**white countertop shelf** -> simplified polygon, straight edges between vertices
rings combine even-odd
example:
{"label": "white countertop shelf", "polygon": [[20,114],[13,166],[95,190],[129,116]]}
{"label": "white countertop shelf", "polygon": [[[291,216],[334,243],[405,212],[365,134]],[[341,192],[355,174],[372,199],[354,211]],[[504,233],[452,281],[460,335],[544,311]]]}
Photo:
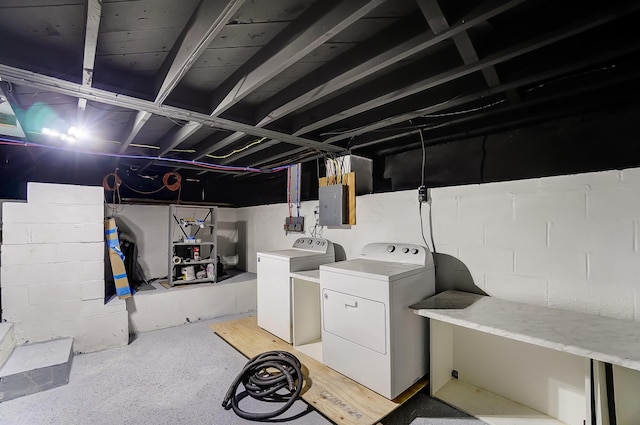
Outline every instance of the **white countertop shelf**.
{"label": "white countertop shelf", "polygon": [[495,394],[473,385],[454,379],[452,379],[433,396],[489,424],[496,425],[523,425],[527,424],[544,425],[566,425],[566,423],[516,402]]}
{"label": "white countertop shelf", "polygon": [[318,283],[319,285],[320,281],[320,274],[319,269],[313,269],[315,270],[300,271],[294,272],[290,272],[290,277],[305,280],[311,282]]}
{"label": "white countertop shelf", "polygon": [[593,359],[640,371],[640,323],[629,321],[535,305],[513,302],[492,297],[457,291],[445,291],[410,307],[419,315],[459,326]]}

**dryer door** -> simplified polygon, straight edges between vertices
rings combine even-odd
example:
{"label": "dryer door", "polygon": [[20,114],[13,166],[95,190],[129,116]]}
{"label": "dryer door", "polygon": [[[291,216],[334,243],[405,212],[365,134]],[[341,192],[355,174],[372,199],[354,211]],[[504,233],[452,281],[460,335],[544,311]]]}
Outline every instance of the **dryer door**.
{"label": "dryer door", "polygon": [[322,295],[323,321],[323,327],[325,331],[382,354],[386,354],[386,309],[384,303],[334,291],[325,288]]}

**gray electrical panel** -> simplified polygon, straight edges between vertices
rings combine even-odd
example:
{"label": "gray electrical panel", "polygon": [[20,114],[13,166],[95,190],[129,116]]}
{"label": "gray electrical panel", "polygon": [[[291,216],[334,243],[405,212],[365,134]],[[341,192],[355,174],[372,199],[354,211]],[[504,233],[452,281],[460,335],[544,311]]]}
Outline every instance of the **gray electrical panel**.
{"label": "gray electrical panel", "polygon": [[322,226],[341,226],[347,224],[348,220],[348,191],[346,185],[336,184],[332,185],[324,186],[319,187],[319,224]]}

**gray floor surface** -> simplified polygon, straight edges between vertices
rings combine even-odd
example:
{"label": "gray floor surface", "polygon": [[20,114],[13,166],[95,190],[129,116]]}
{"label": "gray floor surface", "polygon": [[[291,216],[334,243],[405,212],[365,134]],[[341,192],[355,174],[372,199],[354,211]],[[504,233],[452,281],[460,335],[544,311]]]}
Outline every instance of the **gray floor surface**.
{"label": "gray floor surface", "polygon": [[[126,347],[75,356],[68,385],[5,402],[0,404],[0,424],[17,425],[62,424],[66,425],[81,424],[213,424],[217,425],[255,423],[240,418],[221,407],[221,402],[230,384],[248,360],[209,329],[208,324],[243,316],[234,316],[187,324],[187,325],[140,334]],[[423,391],[382,421],[384,425],[414,424],[419,425],[467,425],[483,423],[431,398]],[[319,425],[332,423],[300,400],[279,419],[279,423]],[[264,406],[250,399],[246,403],[246,409],[258,411]],[[274,410],[272,406],[267,406],[265,410]]]}

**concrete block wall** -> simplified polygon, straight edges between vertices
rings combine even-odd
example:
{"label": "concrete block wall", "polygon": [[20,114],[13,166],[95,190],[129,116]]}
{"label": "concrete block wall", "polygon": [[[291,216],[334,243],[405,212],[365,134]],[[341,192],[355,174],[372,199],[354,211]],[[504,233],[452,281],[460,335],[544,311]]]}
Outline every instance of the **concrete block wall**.
{"label": "concrete block wall", "polygon": [[27,202],[2,202],[2,241],[0,261],[0,289],[2,293],[3,319],[14,323],[15,338],[18,344],[68,337],[74,337],[74,350],[78,352],[91,352],[128,344],[128,319],[125,302],[121,300],[113,300],[104,305],[104,225],[103,188],[97,187],[36,183],[27,183]]}
{"label": "concrete block wall", "polygon": [[[482,290],[490,295],[511,300],[597,314],[622,319],[640,321],[640,253],[638,249],[638,223],[640,219],[640,168],[507,182],[439,188],[430,191],[434,241],[436,246],[437,288],[442,289]],[[356,201],[356,224],[349,229],[323,229],[323,236],[339,245],[339,255],[347,259],[356,258],[362,246],[370,242],[393,241],[423,244],[416,190],[360,196]],[[256,252],[288,248],[300,234],[285,235],[281,225],[289,211],[285,203],[237,209],[237,219],[246,229],[246,237],[238,242],[239,257],[246,259],[248,271],[256,272]],[[316,200],[302,203],[301,213],[308,227],[313,222]],[[422,210],[425,238],[431,246],[429,228],[429,206],[424,204]]]}
{"label": "concrete block wall", "polygon": [[163,291],[141,291],[127,301],[130,317],[131,331],[135,333],[155,330],[175,326],[206,319],[247,312],[256,310],[256,282],[255,275],[244,274],[230,278],[214,285],[186,285]]}

